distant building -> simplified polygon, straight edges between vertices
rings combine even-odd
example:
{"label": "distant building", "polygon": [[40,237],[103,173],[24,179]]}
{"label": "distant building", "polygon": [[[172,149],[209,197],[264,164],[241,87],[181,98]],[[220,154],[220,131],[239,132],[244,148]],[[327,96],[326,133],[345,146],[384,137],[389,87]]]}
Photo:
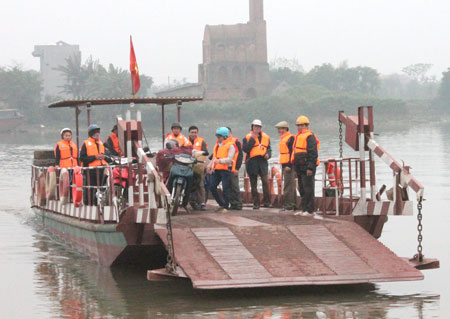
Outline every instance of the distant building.
{"label": "distant building", "polygon": [[250,10],[250,20],[246,24],[205,26],[203,48],[203,63],[198,66],[198,84],[192,84],[188,89],[184,86],[157,93],[158,96],[171,95],[190,95],[194,92],[208,100],[218,100],[249,99],[269,94],[269,67],[267,59],[267,48],[266,25],[264,18],[263,0],[249,0]]}
{"label": "distant building", "polygon": [[66,97],[66,94],[61,93],[62,89],[61,86],[65,85],[65,77],[61,72],[56,70],[59,66],[64,66],[67,64],[66,60],[71,57],[80,54],[79,45],[71,45],[62,41],[58,41],[55,45],[36,45],[32,54],[35,57],[40,57],[40,72],[43,82],[43,96],[48,95]]}

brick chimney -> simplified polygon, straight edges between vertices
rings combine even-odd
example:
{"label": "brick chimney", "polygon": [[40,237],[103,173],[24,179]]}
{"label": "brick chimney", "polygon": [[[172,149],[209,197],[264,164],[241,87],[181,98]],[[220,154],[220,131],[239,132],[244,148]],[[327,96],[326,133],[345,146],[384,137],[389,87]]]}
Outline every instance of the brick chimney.
{"label": "brick chimney", "polygon": [[250,17],[250,22],[260,22],[264,21],[264,17],[263,0],[249,0],[249,5],[250,11],[249,9]]}

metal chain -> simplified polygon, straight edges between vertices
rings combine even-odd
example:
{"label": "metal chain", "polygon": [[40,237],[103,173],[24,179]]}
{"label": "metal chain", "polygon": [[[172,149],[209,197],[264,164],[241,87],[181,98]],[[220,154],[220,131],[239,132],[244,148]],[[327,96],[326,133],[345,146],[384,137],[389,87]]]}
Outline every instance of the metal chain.
{"label": "metal chain", "polygon": [[166,221],[167,239],[168,253],[167,258],[167,262],[165,267],[168,272],[175,275],[177,274],[177,269],[175,259],[175,255],[173,241],[172,229],[171,220],[171,215],[170,206],[168,202],[166,200]]}
{"label": "metal chain", "polygon": [[339,149],[340,157],[342,160],[343,156],[343,142],[342,127],[342,123],[343,122],[339,121]]}
{"label": "metal chain", "polygon": [[422,232],[423,228],[422,221],[422,199],[420,199],[417,205],[418,212],[417,216],[418,224],[417,228],[418,232],[418,238],[417,236],[418,242],[417,252],[416,259],[420,262],[422,262],[424,257],[422,251],[423,250],[422,243],[423,237]]}

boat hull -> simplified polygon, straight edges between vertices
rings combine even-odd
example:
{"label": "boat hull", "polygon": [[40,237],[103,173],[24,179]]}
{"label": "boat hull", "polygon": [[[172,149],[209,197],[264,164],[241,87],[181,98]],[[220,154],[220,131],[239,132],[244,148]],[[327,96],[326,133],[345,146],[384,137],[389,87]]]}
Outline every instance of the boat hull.
{"label": "boat hull", "polygon": [[78,220],[70,217],[58,215],[35,207],[33,208],[40,223],[54,236],[76,250],[102,265],[108,267],[121,264],[146,265],[157,267],[164,264],[165,256],[165,251],[162,245],[146,244],[130,244],[125,233],[117,230],[119,224],[95,224],[88,222]]}

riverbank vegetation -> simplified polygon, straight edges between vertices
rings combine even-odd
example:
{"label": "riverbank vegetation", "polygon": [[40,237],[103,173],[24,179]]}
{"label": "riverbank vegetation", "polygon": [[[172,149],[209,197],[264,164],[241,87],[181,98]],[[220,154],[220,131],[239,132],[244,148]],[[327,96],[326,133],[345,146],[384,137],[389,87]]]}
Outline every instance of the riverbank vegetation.
{"label": "riverbank vegetation", "polygon": [[[427,64],[416,64],[405,67],[402,74],[382,75],[375,69],[363,66],[351,67],[345,62],[336,67],[330,64],[324,64],[317,66],[306,72],[296,60],[278,59],[270,63],[271,95],[248,101],[210,102],[210,101],[191,103],[183,107],[183,123],[195,123],[205,128],[227,123],[235,127],[245,126],[256,117],[271,125],[282,120],[293,119],[299,114],[307,114],[317,123],[331,123],[339,110],[349,111],[360,105],[374,105],[378,117],[388,122],[403,119],[411,119],[418,115],[432,117],[442,113],[450,115],[450,68],[444,72],[442,81],[427,75],[431,65]],[[42,97],[42,85],[38,72],[15,66],[13,67],[0,67],[0,108],[16,108],[25,114],[29,123],[60,126],[61,121],[72,120],[74,116],[70,110],[49,111],[45,106],[49,103],[63,98],[51,96]],[[59,67],[67,82],[61,87],[61,93],[72,98],[93,97],[115,97],[128,96],[131,89],[130,73],[111,64],[104,66],[97,60],[90,58],[83,63],[79,55],[67,60],[67,64]],[[114,121],[116,115],[123,113],[123,106],[99,106],[93,113],[93,120],[109,127]],[[141,107],[147,126],[157,131],[160,126],[160,109],[154,106]],[[145,96],[150,92],[153,82],[151,77],[141,74],[141,85],[140,96]],[[167,107],[166,120],[171,123],[176,117],[175,108]]]}

